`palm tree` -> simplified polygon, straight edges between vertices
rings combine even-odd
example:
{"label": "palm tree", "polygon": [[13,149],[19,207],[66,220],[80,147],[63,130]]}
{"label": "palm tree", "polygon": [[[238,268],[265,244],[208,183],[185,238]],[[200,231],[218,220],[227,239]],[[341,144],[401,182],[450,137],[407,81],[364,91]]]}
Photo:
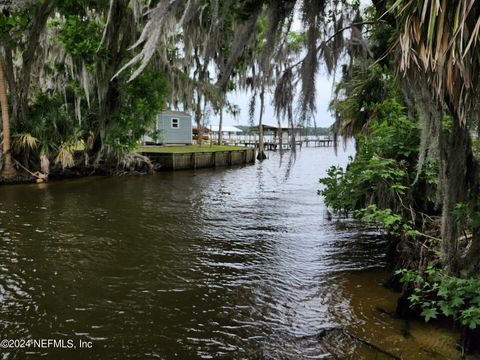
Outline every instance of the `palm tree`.
{"label": "palm tree", "polygon": [[0,174],[6,178],[11,178],[16,175],[16,171],[13,165],[12,159],[10,151],[10,126],[9,111],[7,95],[6,90],[6,85],[4,73],[3,63],[3,59],[0,57],[0,101],[2,117],[3,146],[3,153],[4,163],[3,169]]}
{"label": "palm tree", "polygon": [[[423,124],[423,141],[421,152],[439,153],[440,159],[439,189],[442,196],[442,231],[441,258],[450,272],[469,271],[480,270],[480,229],[473,230],[471,239],[463,248],[461,237],[464,229],[454,217],[453,212],[457,204],[469,202],[472,213],[480,210],[479,196],[480,184],[478,177],[477,164],[472,154],[470,133],[471,127],[478,124],[480,93],[477,88],[480,81],[480,47],[478,41],[480,30],[480,1],[414,0],[405,1],[397,0],[389,10],[395,15],[399,31],[396,44],[398,49],[397,67],[407,87],[413,92],[417,111]],[[445,110],[453,117],[453,124],[447,131],[443,131],[443,118]]]}

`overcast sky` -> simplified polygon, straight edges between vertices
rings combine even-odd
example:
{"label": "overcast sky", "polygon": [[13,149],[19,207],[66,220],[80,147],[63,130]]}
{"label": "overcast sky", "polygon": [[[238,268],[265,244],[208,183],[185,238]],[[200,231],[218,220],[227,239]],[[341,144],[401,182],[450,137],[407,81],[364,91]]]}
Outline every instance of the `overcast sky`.
{"label": "overcast sky", "polygon": [[[316,84],[317,93],[316,97],[317,107],[317,111],[314,116],[317,126],[322,127],[329,127],[333,122],[333,118],[328,110],[328,106],[331,98],[333,77],[329,77],[322,71],[317,75]],[[240,115],[235,119],[229,114],[224,113],[224,125],[232,126],[239,125],[249,125],[249,106],[251,93],[239,92],[227,94],[230,102],[239,106],[240,110]],[[272,94],[269,94],[265,102],[265,111],[263,121],[266,124],[276,125],[277,121],[272,103]],[[214,125],[218,125],[218,117],[211,113],[210,118],[210,124]],[[257,101],[256,118],[256,123],[258,123],[259,109],[259,100]],[[313,126],[313,118],[311,122]],[[287,126],[286,122],[283,123]]]}
{"label": "overcast sky", "polygon": [[[317,111],[314,115],[315,119],[311,119],[311,125],[316,119],[316,125],[320,127],[329,127],[334,121],[328,109],[332,93],[333,76],[327,76],[324,63],[320,62],[320,70],[316,80],[316,103]],[[228,94],[227,97],[230,102],[239,106],[240,110],[240,115],[235,119],[229,114],[224,113],[223,124],[228,126],[241,125],[249,125],[249,106],[251,94],[239,91],[237,92]],[[277,123],[272,102],[273,95],[271,92],[265,99],[265,111],[263,119],[264,124],[276,125]],[[301,32],[303,27],[302,22],[296,17],[293,24],[292,30]],[[219,120],[217,115],[210,113],[209,123],[213,125],[218,125]],[[258,125],[259,109],[259,99],[257,99],[257,104],[255,122]],[[282,121],[283,124],[287,125],[286,121]],[[365,2],[366,0],[361,1]]]}
{"label": "overcast sky", "polygon": [[[328,106],[331,99],[332,93],[333,76],[327,76],[324,63],[320,62],[320,72],[317,76],[316,83],[316,104],[317,110],[314,116],[317,126],[322,127],[327,127],[333,124],[334,120],[331,114],[328,110]],[[230,114],[224,114],[224,125],[232,126],[239,125],[248,125],[249,121],[249,104],[251,95],[244,92],[237,92],[228,94],[229,101],[239,106],[240,110],[240,114],[236,120]],[[266,97],[265,105],[264,124],[277,125],[277,120],[274,114],[274,109],[272,103],[272,95]],[[293,30],[300,32],[303,26],[298,17],[294,21],[293,26]],[[211,113],[209,122],[213,125],[218,125],[218,117]],[[371,4],[369,0],[359,0],[362,7],[363,8]],[[258,118],[259,110],[257,105],[256,114],[256,123],[258,123]],[[311,120],[312,125],[314,119]]]}

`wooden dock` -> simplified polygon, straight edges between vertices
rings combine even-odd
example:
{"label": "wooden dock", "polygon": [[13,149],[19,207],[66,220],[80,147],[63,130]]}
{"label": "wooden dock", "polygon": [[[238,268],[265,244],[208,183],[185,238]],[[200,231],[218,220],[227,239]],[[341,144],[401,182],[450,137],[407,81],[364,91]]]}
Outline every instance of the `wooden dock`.
{"label": "wooden dock", "polygon": [[207,168],[255,163],[255,149],[251,148],[241,148],[238,150],[216,151],[209,151],[206,149],[205,151],[185,152],[141,152],[141,154],[146,156],[155,164],[161,165],[161,170],[181,170],[188,169]]}
{"label": "wooden dock", "polygon": [[[295,142],[297,148],[308,147],[329,147],[335,145],[335,139],[307,139],[299,140]],[[281,145],[279,141],[265,141],[263,145],[265,150],[275,151],[281,148],[286,150],[291,149],[292,144],[289,142],[283,142]],[[250,148],[259,149],[259,140],[237,140],[232,143],[236,146],[244,146]]]}

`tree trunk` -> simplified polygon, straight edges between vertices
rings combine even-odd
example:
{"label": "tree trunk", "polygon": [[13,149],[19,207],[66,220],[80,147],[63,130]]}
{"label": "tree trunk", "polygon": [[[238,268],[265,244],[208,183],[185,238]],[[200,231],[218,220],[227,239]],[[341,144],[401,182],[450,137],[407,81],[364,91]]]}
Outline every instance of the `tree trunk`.
{"label": "tree trunk", "polygon": [[3,151],[4,163],[3,169],[1,175],[6,178],[11,178],[16,175],[16,171],[13,165],[10,150],[10,124],[8,102],[6,91],[6,85],[4,73],[3,63],[3,59],[0,59],[0,101],[2,117],[3,146]]}
{"label": "tree trunk", "polygon": [[260,106],[259,127],[259,143],[257,159],[260,161],[262,161],[267,158],[264,151],[263,124],[264,100],[264,90],[263,85],[260,94]]}
{"label": "tree trunk", "polygon": [[201,109],[201,97],[200,92],[197,91],[197,103],[195,109],[195,120],[197,128],[197,145],[202,146],[203,137],[203,133],[201,125],[202,112]]}
{"label": "tree trunk", "polygon": [[[198,86],[196,91],[197,99],[195,109],[195,120],[198,132],[198,136],[197,145],[202,146],[203,139],[202,118],[202,109],[201,105],[202,97],[199,86]],[[199,83],[204,83],[207,73],[207,63],[202,64],[200,60],[200,54],[199,56],[200,51],[197,45],[194,49],[194,59],[196,66],[194,73],[194,78],[197,77]],[[204,100],[205,107],[204,105],[204,112],[206,108],[206,97]]]}
{"label": "tree trunk", "polygon": [[458,240],[460,236],[461,229],[453,214],[456,204],[466,202],[469,188],[467,169],[467,159],[471,156],[470,135],[468,129],[460,124],[458,119],[454,118],[451,131],[445,140],[445,144],[444,149],[441,153],[443,186],[442,223],[442,233],[441,256],[442,261],[448,272],[452,274],[457,274],[459,270],[459,263],[460,257]]}
{"label": "tree trunk", "polygon": [[280,117],[278,117],[277,121],[278,129],[277,133],[278,141],[279,151],[282,156],[283,153],[283,138],[282,125],[280,119]]}
{"label": "tree trunk", "polygon": [[291,151],[295,153],[296,151],[296,141],[294,125],[293,118],[293,113],[292,106],[290,103],[288,110],[288,120],[291,133],[290,139],[291,147]]}
{"label": "tree trunk", "polygon": [[4,60],[5,60],[4,67],[4,72],[8,87],[8,89],[13,96],[11,96],[10,103],[12,109],[16,109],[16,100],[15,93],[17,95],[15,74],[13,62],[13,57],[12,50],[10,46],[10,39],[8,39],[3,43],[5,57]]}
{"label": "tree trunk", "polygon": [[221,108],[220,113],[219,123],[218,134],[218,140],[217,144],[220,145],[222,145],[222,135],[223,117],[223,108]]}
{"label": "tree trunk", "polygon": [[35,6],[35,10],[29,30],[26,44],[22,56],[22,65],[21,70],[17,78],[16,90],[15,94],[11,94],[16,98],[13,102],[14,106],[12,110],[12,119],[13,123],[20,122],[25,122],[27,118],[28,103],[28,99],[30,87],[30,82],[32,71],[32,66],[36,58],[35,54],[40,42],[40,37],[48,19],[54,9],[55,1],[53,0],[47,0],[43,1],[39,1]]}
{"label": "tree trunk", "polygon": [[103,45],[109,55],[108,60],[97,62],[96,71],[96,88],[98,100],[98,110],[95,115],[95,132],[99,135],[96,139],[93,153],[99,162],[103,155],[106,135],[112,125],[114,126],[113,120],[121,107],[122,101],[122,86],[126,83],[118,77],[112,78],[122,66],[126,56],[128,56],[128,49],[134,40],[131,26],[133,20],[127,18],[134,15],[129,15],[128,8],[128,1],[124,0],[118,0],[113,2],[112,17],[105,34]]}

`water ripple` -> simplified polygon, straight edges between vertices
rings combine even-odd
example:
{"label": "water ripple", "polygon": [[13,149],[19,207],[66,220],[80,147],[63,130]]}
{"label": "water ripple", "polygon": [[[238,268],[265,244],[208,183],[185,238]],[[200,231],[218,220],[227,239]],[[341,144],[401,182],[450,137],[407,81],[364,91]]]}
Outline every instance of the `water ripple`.
{"label": "water ripple", "polygon": [[[132,359],[157,358],[319,359],[348,357],[362,347],[340,330],[358,324],[357,332],[369,321],[367,307],[356,304],[356,284],[372,283],[371,275],[353,280],[347,275],[362,269],[383,267],[383,239],[352,224],[341,229],[324,219],[325,206],[317,195],[318,180],[333,163],[345,164],[348,152],[334,158],[333,149],[302,149],[294,163],[273,153],[265,163],[241,168],[176,172],[141,178],[85,179],[39,186],[1,187],[0,238],[0,329],[5,338],[79,338],[93,340],[95,350],[88,354],[89,358]],[[62,360],[64,353],[31,350],[35,354]],[[68,353],[70,359],[85,359],[85,351]],[[3,358],[14,358],[19,354],[7,353]],[[373,324],[389,325],[376,319]]]}

